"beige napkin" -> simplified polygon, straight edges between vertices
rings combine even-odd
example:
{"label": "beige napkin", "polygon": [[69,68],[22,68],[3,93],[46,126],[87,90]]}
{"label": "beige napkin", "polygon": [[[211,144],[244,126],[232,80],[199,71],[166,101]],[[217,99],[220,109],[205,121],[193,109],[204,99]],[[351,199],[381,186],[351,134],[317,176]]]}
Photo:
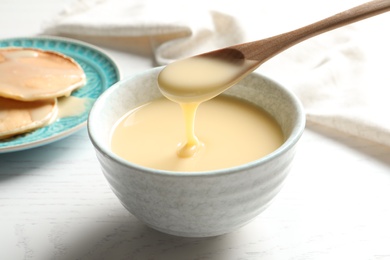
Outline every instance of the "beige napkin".
{"label": "beige napkin", "polygon": [[[318,20],[364,2],[360,0],[335,0],[319,1],[301,0],[289,1],[279,0],[262,2],[249,0],[233,1],[202,0],[198,1],[158,0],[79,0],[67,8],[52,21],[46,24],[45,33],[62,35],[89,41],[95,44],[112,47],[153,57],[158,64],[165,64],[180,58],[246,41],[259,39],[288,31]],[[280,54],[260,67],[257,71],[273,78],[289,87],[298,95],[305,107],[309,121],[390,146],[390,118],[388,114],[390,110],[390,41],[387,35],[390,25],[390,12],[382,15],[315,37]]]}

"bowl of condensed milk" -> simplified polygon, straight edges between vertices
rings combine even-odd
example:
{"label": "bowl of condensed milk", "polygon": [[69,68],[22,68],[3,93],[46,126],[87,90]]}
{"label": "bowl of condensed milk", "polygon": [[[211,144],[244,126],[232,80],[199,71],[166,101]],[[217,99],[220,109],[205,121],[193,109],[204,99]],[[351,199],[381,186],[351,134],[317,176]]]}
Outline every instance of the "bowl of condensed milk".
{"label": "bowl of condensed milk", "polygon": [[[147,225],[162,232],[182,237],[206,237],[219,235],[231,232],[245,225],[254,219],[269,205],[280,190],[291,167],[297,144],[305,128],[305,114],[300,102],[291,91],[272,80],[256,73],[252,73],[222,94],[201,104],[192,116],[193,127],[188,128],[189,115],[184,113],[181,106],[163,97],[158,86],[158,76],[163,67],[158,67],[121,80],[102,94],[95,103],[89,115],[88,124],[89,136],[94,147],[103,173],[111,188],[125,208],[138,219]],[[188,152],[182,152],[191,136],[195,136],[197,147],[190,146]]]}

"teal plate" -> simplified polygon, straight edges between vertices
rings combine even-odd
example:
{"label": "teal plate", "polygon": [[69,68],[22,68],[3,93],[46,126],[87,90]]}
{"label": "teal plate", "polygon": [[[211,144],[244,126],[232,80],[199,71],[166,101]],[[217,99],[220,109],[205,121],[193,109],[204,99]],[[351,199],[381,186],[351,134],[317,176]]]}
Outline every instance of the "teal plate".
{"label": "teal plate", "polygon": [[91,99],[85,112],[76,116],[62,118],[49,125],[31,132],[6,139],[0,141],[0,153],[23,150],[44,145],[63,138],[75,132],[86,125],[89,112],[94,102],[103,92],[120,79],[120,73],[114,61],[106,54],[97,48],[89,44],[74,40],[58,37],[24,37],[22,38],[0,39],[0,48],[9,47],[28,47],[59,52],[71,57],[78,62],[83,69],[86,75],[87,81],[86,85],[72,93],[72,96]]}

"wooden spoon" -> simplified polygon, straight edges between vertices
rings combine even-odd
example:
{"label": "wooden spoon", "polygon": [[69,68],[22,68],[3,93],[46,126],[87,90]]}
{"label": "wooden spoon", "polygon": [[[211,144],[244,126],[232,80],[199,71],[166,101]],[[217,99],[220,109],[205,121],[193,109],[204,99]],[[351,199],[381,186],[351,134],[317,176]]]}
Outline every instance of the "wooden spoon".
{"label": "wooden spoon", "polygon": [[212,98],[232,86],[263,63],[274,56],[287,49],[307,39],[331,30],[389,11],[390,11],[390,0],[374,0],[337,14],[317,22],[295,30],[282,34],[261,40],[241,44],[217,50],[174,62],[166,66],[160,73],[158,81],[161,92],[168,98],[178,103],[201,102]]}

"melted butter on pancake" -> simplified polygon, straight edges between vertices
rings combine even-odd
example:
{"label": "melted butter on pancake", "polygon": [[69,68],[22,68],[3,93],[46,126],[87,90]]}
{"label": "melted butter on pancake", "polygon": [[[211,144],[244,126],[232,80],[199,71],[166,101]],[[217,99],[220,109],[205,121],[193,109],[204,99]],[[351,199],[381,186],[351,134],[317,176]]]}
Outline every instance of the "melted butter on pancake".
{"label": "melted butter on pancake", "polygon": [[84,85],[86,80],[85,73],[78,63],[69,57],[55,52],[29,48],[5,48],[0,50],[0,96],[7,98],[25,101],[32,101],[52,98],[70,95],[72,91]]}

